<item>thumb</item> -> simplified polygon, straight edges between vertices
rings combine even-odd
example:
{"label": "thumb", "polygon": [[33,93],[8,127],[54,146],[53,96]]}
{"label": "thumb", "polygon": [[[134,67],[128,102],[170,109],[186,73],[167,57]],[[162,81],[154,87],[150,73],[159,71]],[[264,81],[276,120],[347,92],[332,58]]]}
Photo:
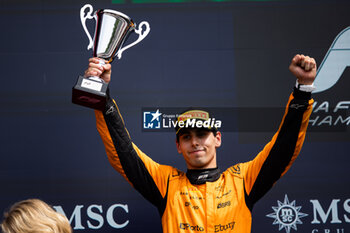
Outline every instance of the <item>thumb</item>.
{"label": "thumb", "polygon": [[111,65],[112,64],[109,63],[105,64],[102,66],[105,72],[110,72],[111,70]]}

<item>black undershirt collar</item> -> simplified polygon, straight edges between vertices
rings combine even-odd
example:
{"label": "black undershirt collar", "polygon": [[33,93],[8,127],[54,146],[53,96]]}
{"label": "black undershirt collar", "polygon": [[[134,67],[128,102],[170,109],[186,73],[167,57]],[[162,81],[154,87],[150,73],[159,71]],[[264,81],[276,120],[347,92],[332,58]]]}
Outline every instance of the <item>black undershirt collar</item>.
{"label": "black undershirt collar", "polygon": [[216,167],[217,168],[201,169],[188,169],[186,173],[186,175],[189,180],[191,184],[198,185],[204,184],[207,182],[213,182],[219,179],[219,178],[221,174],[220,169]]}

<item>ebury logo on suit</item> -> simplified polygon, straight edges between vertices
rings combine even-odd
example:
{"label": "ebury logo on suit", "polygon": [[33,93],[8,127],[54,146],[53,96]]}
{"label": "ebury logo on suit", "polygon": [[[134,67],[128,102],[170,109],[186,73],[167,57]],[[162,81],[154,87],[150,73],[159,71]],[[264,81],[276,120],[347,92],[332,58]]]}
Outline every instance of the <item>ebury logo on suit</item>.
{"label": "ebury logo on suit", "polygon": [[350,82],[350,27],[347,27],[337,35],[319,67],[315,82],[316,90],[312,93],[316,94],[316,100],[313,106],[313,112],[310,118],[309,125],[311,130],[341,132],[345,132],[350,124],[350,117],[349,113],[350,107],[350,93],[348,89]]}

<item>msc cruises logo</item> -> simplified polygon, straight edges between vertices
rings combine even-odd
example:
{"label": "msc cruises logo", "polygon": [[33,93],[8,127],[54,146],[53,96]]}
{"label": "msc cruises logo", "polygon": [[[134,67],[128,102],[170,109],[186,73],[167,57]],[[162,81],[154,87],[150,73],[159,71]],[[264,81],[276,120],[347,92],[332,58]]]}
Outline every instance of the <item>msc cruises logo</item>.
{"label": "msc cruises logo", "polygon": [[278,205],[279,206],[274,206],[271,208],[275,211],[273,213],[266,215],[267,217],[274,218],[273,226],[274,225],[279,225],[279,231],[283,229],[285,229],[286,233],[290,233],[291,228],[295,230],[297,230],[297,224],[302,224],[301,218],[307,216],[307,214],[303,213],[300,212],[301,206],[296,206],[296,204],[295,199],[293,202],[289,202],[287,195],[285,195],[284,202],[282,203],[281,201],[277,201]]}

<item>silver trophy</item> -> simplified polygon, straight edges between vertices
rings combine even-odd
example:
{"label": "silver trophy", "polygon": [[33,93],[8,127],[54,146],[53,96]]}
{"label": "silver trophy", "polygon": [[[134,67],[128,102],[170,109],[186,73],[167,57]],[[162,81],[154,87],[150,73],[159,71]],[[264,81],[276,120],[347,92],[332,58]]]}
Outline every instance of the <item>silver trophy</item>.
{"label": "silver trophy", "polygon": [[[89,40],[88,50],[93,48],[93,56],[96,57],[101,58],[100,64],[104,65],[106,60],[108,63],[112,62],[115,57],[121,59],[123,51],[137,44],[147,36],[150,30],[148,22],[143,21],[139,24],[137,30],[135,24],[130,17],[118,11],[107,9],[103,9],[97,10],[92,16],[93,8],[90,4],[87,4],[80,9],[80,16],[83,28],[87,35]],[[73,103],[100,110],[104,110],[106,101],[108,84],[98,77],[87,77],[79,76],[76,85],[73,87],[72,98]],[[86,19],[95,19],[96,22],[94,39],[93,40],[86,26]],[[133,31],[138,35],[138,39],[132,43],[124,47],[122,47],[127,38]],[[88,9],[87,13],[84,12]],[[145,25],[145,31],[143,29]]]}

